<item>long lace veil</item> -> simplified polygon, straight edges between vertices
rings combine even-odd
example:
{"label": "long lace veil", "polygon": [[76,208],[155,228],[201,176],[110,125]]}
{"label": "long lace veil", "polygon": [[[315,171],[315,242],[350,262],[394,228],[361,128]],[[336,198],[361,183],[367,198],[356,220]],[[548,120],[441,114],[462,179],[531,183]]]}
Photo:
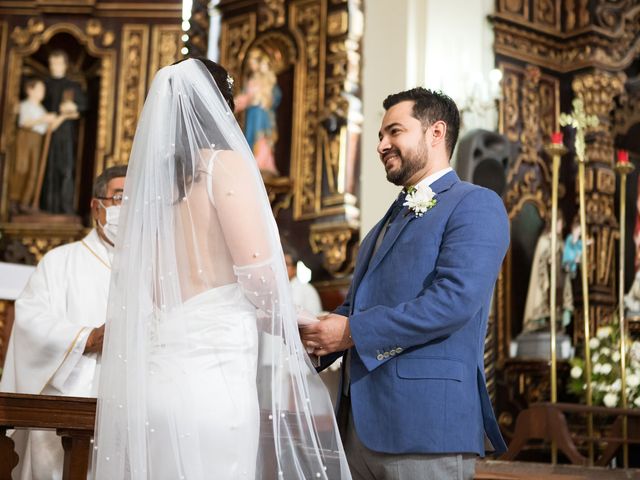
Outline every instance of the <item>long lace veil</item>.
{"label": "long lace veil", "polygon": [[[195,59],[161,69],[153,81],[138,124],[127,175],[111,283],[99,390],[96,432],[92,462],[92,477],[102,479],[206,479],[213,478],[290,479],[350,479],[330,400],[300,341],[278,232],[258,167],[235,119],[207,68]],[[229,473],[216,475],[207,462],[215,457],[214,467]]]}

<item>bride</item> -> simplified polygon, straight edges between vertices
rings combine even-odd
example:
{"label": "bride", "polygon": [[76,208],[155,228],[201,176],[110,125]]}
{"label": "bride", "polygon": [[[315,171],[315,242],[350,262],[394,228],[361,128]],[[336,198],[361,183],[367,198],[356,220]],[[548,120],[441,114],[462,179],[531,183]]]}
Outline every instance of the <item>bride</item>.
{"label": "bride", "polygon": [[[192,59],[161,69],[153,81],[136,132],[127,175],[109,301],[92,466],[93,478],[111,480],[136,479],[350,479],[329,397],[310,363],[299,338],[278,232],[257,165],[234,118],[231,79],[222,67],[206,59]],[[270,355],[259,355],[259,332],[272,336]]]}

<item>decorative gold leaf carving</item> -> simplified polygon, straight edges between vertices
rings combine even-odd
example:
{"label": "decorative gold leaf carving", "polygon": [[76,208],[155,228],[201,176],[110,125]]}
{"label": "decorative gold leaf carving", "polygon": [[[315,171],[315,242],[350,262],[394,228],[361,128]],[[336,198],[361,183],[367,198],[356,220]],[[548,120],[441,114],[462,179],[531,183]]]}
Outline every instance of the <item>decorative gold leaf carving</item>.
{"label": "decorative gold leaf carving", "polygon": [[152,31],[151,50],[151,55],[149,71],[149,81],[150,83],[158,69],[171,64],[182,58],[182,53],[180,52],[182,41],[181,39],[182,31],[179,25],[154,25]]}
{"label": "decorative gold leaf carving", "polygon": [[149,31],[149,25],[137,25],[125,24],[122,33],[121,62],[118,100],[119,98],[118,117],[116,128],[116,147],[115,164],[127,163],[129,158],[137,123],[138,117],[143,105],[146,88],[146,73],[148,53]]}
{"label": "decorative gold leaf carving", "polygon": [[226,67],[228,72],[235,78],[241,78],[242,72],[242,65],[249,45],[255,37],[255,27],[256,21],[254,12],[229,19],[231,20],[222,24],[221,45],[221,63]]}
{"label": "decorative gold leaf carving", "polygon": [[24,46],[31,43],[33,36],[37,35],[43,32],[45,27],[44,22],[40,19],[32,17],[28,19],[27,26],[24,28],[16,26],[11,34],[11,38],[16,45],[20,46]]}
{"label": "decorative gold leaf carving", "polygon": [[348,30],[348,12],[343,10],[332,12],[328,17],[328,23],[327,30],[329,36],[336,36],[345,34]]}
{"label": "decorative gold leaf carving", "polygon": [[260,6],[259,15],[258,29],[260,32],[273,28],[277,28],[283,26],[285,22],[285,4],[284,0],[264,0],[264,4]]}
{"label": "decorative gold leaf carving", "polygon": [[321,193],[321,185],[319,181],[321,173],[321,165],[319,161],[316,135],[318,127],[321,78],[320,63],[324,56],[321,40],[322,33],[320,27],[324,12],[324,2],[314,1],[301,1],[293,5],[292,12],[292,22],[295,28],[304,40],[304,64],[307,72],[300,72],[304,77],[304,85],[300,98],[302,104],[300,121],[302,121],[302,137],[299,147],[299,175],[295,190],[294,218],[301,218],[313,215],[320,211]]}
{"label": "decorative gold leaf carving", "polygon": [[508,12],[514,14],[520,14],[524,15],[525,2],[522,0],[504,0],[504,9]]}
{"label": "decorative gold leaf carving", "polygon": [[640,123],[640,90],[636,90],[635,92],[627,94],[622,94],[620,97],[620,106],[614,110],[614,118],[612,128],[612,135],[626,135],[633,126]]}
{"label": "decorative gold leaf carving", "polygon": [[102,26],[100,21],[96,19],[91,19],[87,21],[87,23],[85,31],[89,37],[94,37],[99,35],[103,32]]}
{"label": "decorative gold leaf carving", "polygon": [[[619,17],[620,22],[610,27],[609,31],[603,30],[583,29],[588,25],[589,15],[587,7],[582,0],[578,7],[577,19],[580,30],[571,35],[562,35],[558,28],[539,22],[530,24],[531,28],[523,28],[510,18],[508,10],[503,14],[499,13],[494,16],[495,49],[497,53],[562,72],[568,72],[587,67],[595,67],[612,70],[622,70],[632,63],[640,51],[640,44],[637,40],[640,30],[640,9],[628,9]],[[570,26],[575,24],[575,20],[571,16],[568,20]]]}
{"label": "decorative gold leaf carving", "polygon": [[313,253],[323,253],[323,267],[335,277],[338,278],[345,276],[352,271],[355,260],[355,249],[357,246],[353,244],[352,239],[356,239],[359,226],[358,224],[340,223],[327,223],[321,224],[311,225],[310,242]]}
{"label": "decorative gold leaf carving", "polygon": [[556,0],[535,0],[534,6],[535,18],[536,21],[542,24],[551,26],[552,27],[556,26],[558,18],[556,11]]}

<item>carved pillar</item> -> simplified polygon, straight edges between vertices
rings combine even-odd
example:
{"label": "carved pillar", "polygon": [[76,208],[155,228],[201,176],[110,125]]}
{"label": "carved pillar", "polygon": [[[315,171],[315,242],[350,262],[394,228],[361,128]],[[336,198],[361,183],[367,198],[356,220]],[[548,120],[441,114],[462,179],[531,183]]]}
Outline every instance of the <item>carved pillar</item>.
{"label": "carved pillar", "polygon": [[[597,115],[600,124],[589,131],[586,151],[588,162],[586,172],[586,209],[588,229],[588,238],[593,241],[588,246],[591,329],[594,333],[598,325],[612,323],[616,301],[615,288],[616,278],[615,274],[616,264],[614,254],[619,235],[619,229],[614,204],[614,198],[616,187],[616,178],[613,170],[614,154],[614,140],[612,130],[612,113],[615,97],[623,93],[626,76],[621,73],[615,74],[597,69],[592,72],[577,75],[571,85],[575,95],[583,99],[586,115]],[[580,339],[583,335],[582,329],[576,328],[573,335]],[[576,311],[580,309],[578,301]],[[577,319],[583,314],[579,313]]]}

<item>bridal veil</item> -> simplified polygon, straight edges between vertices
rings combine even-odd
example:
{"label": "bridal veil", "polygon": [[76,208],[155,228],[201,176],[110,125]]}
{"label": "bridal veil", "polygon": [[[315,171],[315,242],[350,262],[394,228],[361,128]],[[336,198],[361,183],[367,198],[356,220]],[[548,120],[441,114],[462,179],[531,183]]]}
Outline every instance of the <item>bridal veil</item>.
{"label": "bridal veil", "polygon": [[[239,478],[262,479],[350,479],[329,397],[300,342],[279,236],[262,179],[251,152],[220,89],[202,62],[193,59],[161,69],[154,78],[138,124],[128,169],[112,276],[101,375],[92,468],[93,477],[107,480],[182,478],[189,480]],[[259,335],[269,337],[269,350],[259,353]],[[214,473],[217,464],[226,474]]]}

